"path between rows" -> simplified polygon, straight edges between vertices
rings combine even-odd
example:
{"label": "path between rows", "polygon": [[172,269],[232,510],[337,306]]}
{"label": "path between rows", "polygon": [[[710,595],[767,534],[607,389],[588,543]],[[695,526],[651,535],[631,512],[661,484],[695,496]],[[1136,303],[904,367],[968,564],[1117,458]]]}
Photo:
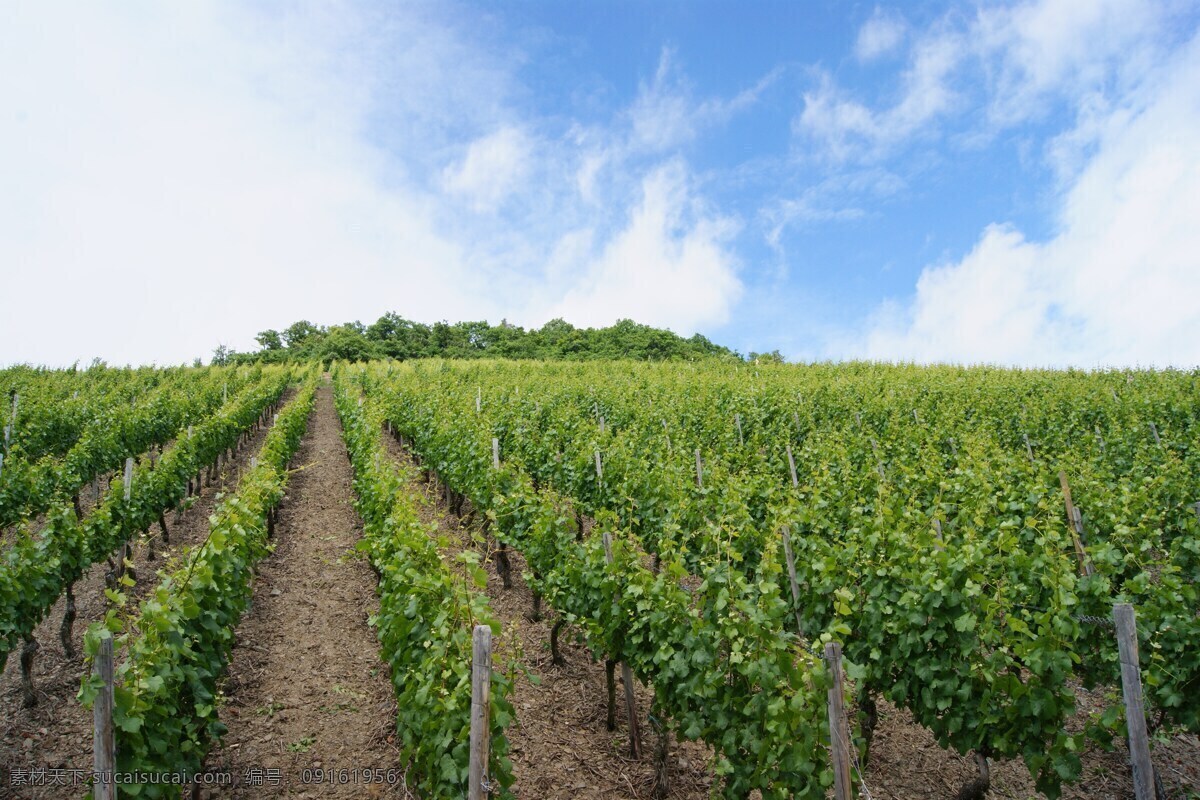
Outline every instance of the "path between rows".
{"label": "path between rows", "polygon": [[[308,431],[291,463],[294,467],[275,529],[275,551],[261,563],[251,605],[239,625],[220,714],[229,731],[221,746],[208,755],[207,770],[228,772],[241,785],[204,791],[201,796],[262,798],[266,797],[357,798],[407,797],[394,740],[396,709],[387,666],[379,657],[378,639],[366,619],[378,610],[375,578],[368,564],[353,551],[363,526],[352,504],[352,474],[333,403],[329,381],[320,384]],[[362,770],[384,770],[395,783],[364,783]]]}

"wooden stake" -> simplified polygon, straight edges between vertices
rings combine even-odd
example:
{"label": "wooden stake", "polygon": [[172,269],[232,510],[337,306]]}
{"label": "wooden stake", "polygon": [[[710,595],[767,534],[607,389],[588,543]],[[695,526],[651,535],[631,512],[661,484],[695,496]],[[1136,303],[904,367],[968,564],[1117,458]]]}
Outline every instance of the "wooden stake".
{"label": "wooden stake", "polygon": [[800,596],[798,583],[796,575],[795,564],[790,539],[790,526],[784,525],[782,531],[785,558],[793,600],[798,633],[803,634],[800,609]]}
{"label": "wooden stake", "polygon": [[1156,424],[1150,421],[1149,426],[1153,435],[1156,445],[1160,447],[1163,446],[1157,430]]}
{"label": "wooden stake", "polygon": [[700,450],[698,447],[695,451],[696,471],[697,485],[699,489],[703,489],[702,474],[702,464]]}
{"label": "wooden stake", "polygon": [[1086,552],[1083,542],[1083,529],[1081,515],[1073,503],[1070,488],[1065,473],[1060,470],[1059,477],[1069,524],[1077,557],[1081,569],[1086,576],[1094,575],[1094,568]]}
{"label": "wooden stake", "polygon": [[870,441],[877,461],[877,473],[882,481],[886,478],[884,467],[879,455],[879,449],[876,440],[872,438]]}
{"label": "wooden stake", "polygon": [[735,425],[737,430],[739,442],[739,446],[744,446],[744,439],[742,426],[741,421],[740,413],[735,414]]}
{"label": "wooden stake", "polygon": [[601,455],[599,450],[594,451],[596,475],[598,483],[602,481],[602,468]]}
{"label": "wooden stake", "polygon": [[832,684],[828,692],[828,712],[831,743],[831,752],[834,775],[834,800],[851,800],[850,756],[845,715],[843,705],[843,674],[841,664],[841,645],[837,642],[828,642],[825,646],[824,653],[827,666],[832,676]]}
{"label": "wooden stake", "polygon": [[133,457],[128,457],[125,462],[124,477],[123,481],[124,501],[129,502],[131,498],[131,491],[133,467]]}
{"label": "wooden stake", "polygon": [[1032,464],[1034,461],[1034,455],[1031,446],[1030,440],[1027,433],[1023,433],[1023,438],[1027,451],[1027,455]]}
{"label": "wooden stake", "polygon": [[940,551],[944,550],[944,540],[941,520],[937,518],[934,518],[933,523],[937,540],[936,548]]}
{"label": "wooden stake", "polygon": [[793,487],[794,488],[798,488],[798,481],[796,469],[792,451],[790,444],[786,445],[786,451],[788,460],[790,475]]}
{"label": "wooden stake", "polygon": [[1154,800],[1155,796],[1153,765],[1151,761],[1143,702],[1135,612],[1131,604],[1122,603],[1114,605],[1113,618],[1116,625],[1124,702],[1129,740],[1129,750],[1132,766],[1134,789],[1136,800]]}
{"label": "wooden stake", "polygon": [[477,386],[477,392],[475,400],[475,409],[477,414],[481,413],[481,388]]}
{"label": "wooden stake", "polygon": [[[630,666],[623,661],[621,665],[630,741],[630,753],[632,758],[640,760],[641,750],[639,724],[633,687],[633,678]],[[606,563],[611,566],[614,561],[611,536],[610,532],[604,531],[602,539],[605,551]]]}
{"label": "wooden stake", "polygon": [[93,751],[95,783],[93,795],[96,800],[116,800],[116,788],[112,778],[115,765],[115,743],[113,721],[114,691],[113,676],[113,641],[111,637],[102,639],[93,666],[93,674],[101,678],[102,686],[93,703],[94,731]]}
{"label": "wooden stake", "polygon": [[498,470],[500,465],[499,452],[499,447],[498,438],[494,437],[492,439],[493,468]]}
{"label": "wooden stake", "polygon": [[490,693],[491,671],[491,629],[483,624],[474,627],[473,636],[472,691],[470,726],[469,800],[482,800],[490,795],[491,789],[488,772],[490,757]]}

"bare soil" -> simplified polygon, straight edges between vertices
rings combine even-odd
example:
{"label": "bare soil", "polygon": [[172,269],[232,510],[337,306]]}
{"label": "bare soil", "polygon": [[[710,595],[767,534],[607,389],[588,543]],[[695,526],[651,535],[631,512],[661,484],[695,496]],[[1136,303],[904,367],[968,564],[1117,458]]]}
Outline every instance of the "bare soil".
{"label": "bare soil", "polygon": [[[219,716],[230,729],[222,744],[208,755],[207,769],[231,774],[235,785],[203,791],[205,797],[383,798],[408,796],[394,741],[396,709],[387,666],[379,657],[378,640],[366,620],[378,610],[374,573],[353,550],[363,526],[352,505],[351,470],[328,383],[321,384],[306,436],[293,460],[294,469],[275,529],[275,551],[261,563],[252,603],[239,626]],[[365,783],[363,770],[384,770],[385,783]]]}
{"label": "bare soil", "polygon": [[[863,782],[873,800],[915,800],[919,798],[954,797],[959,788],[977,775],[974,761],[942,748],[928,730],[914,722],[909,712],[880,699],[878,703],[879,720]],[[1131,800],[1134,796],[1126,744],[1117,740],[1113,752],[1091,747],[1081,754],[1083,773],[1078,783],[1063,786],[1063,800]],[[1184,800],[1200,797],[1200,739],[1191,734],[1176,734],[1152,743],[1151,750],[1155,768],[1171,799]],[[1021,800],[1044,797],[1035,788],[1033,780],[1021,759],[997,760],[991,762],[991,788],[988,798]],[[1068,722],[1068,730],[1080,730],[1090,714],[1101,711],[1107,702],[1102,691],[1091,692],[1078,687],[1076,715]]]}
{"label": "bare soil", "polygon": [[[30,709],[24,708],[20,677],[20,649],[11,653],[0,681],[0,798],[57,798],[78,796],[84,793],[79,769],[91,773],[93,715],[75,699],[87,668],[82,653],[82,639],[88,625],[103,618],[107,605],[103,594],[108,564],[103,561],[94,564],[74,586],[77,615],[73,628],[73,656],[66,655],[58,635],[67,602],[64,594],[35,631],[34,638],[39,646],[31,670],[37,705]],[[131,606],[159,583],[158,569],[171,566],[173,557],[204,540],[209,530],[209,516],[260,448],[267,431],[264,426],[238,451],[231,463],[223,462],[215,486],[205,477],[200,493],[178,517],[169,511],[166,517],[170,538],[169,546],[163,543],[157,526],[151,528],[149,540],[136,540],[132,560],[138,580],[136,586],[126,591]],[[40,769],[66,771],[52,774],[41,785],[13,786],[12,769]],[[80,495],[85,513],[95,505],[95,491],[90,489]],[[149,561],[151,543],[156,558]]]}

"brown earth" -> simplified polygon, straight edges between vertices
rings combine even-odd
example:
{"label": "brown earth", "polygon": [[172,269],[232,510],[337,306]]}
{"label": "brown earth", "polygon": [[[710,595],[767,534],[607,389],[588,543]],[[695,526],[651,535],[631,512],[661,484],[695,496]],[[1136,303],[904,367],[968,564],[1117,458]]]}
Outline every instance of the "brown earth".
{"label": "brown earth", "polygon": [[[29,710],[23,707],[18,650],[11,653],[0,681],[0,798],[59,798],[83,794],[82,779],[75,770],[92,770],[92,712],[75,700],[86,668],[82,653],[82,637],[88,625],[103,618],[107,605],[103,594],[108,563],[95,563],[74,586],[77,613],[72,639],[75,653],[68,657],[58,637],[67,601],[62,596],[33,634],[39,646],[33,663],[32,678],[38,705]],[[139,581],[127,593],[131,607],[160,581],[155,572],[171,563],[172,557],[204,540],[209,528],[209,515],[259,449],[266,434],[265,426],[240,448],[231,463],[222,462],[215,487],[205,478],[201,493],[181,515],[166,514],[171,545],[163,544],[157,526],[151,529],[155,561],[148,561],[147,541],[140,539],[134,545],[132,561]],[[66,770],[47,778],[43,785],[13,786],[12,769]],[[94,490],[80,496],[85,512],[95,504]]]}
{"label": "brown earth", "polygon": [[[293,460],[294,469],[275,529],[275,551],[260,564],[252,602],[239,626],[219,716],[230,729],[222,744],[208,755],[207,770],[230,773],[236,785],[202,792],[206,797],[314,797],[353,798],[408,797],[393,734],[397,712],[387,666],[379,657],[378,640],[366,620],[378,610],[375,578],[368,564],[353,551],[363,526],[352,505],[351,472],[328,382],[320,384],[306,436]],[[363,770],[382,770],[383,783],[365,783]]]}

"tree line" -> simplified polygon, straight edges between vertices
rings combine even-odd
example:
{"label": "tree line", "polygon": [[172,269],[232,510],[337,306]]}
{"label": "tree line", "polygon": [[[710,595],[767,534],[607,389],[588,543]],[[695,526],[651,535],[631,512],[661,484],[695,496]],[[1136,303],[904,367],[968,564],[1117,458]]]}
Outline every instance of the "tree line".
{"label": "tree line", "polygon": [[[625,319],[605,328],[579,328],[561,319],[553,319],[537,329],[527,329],[502,321],[494,326],[485,321],[423,324],[389,312],[369,326],[357,321],[325,328],[303,319],[282,330],[268,329],[257,334],[258,351],[239,353],[221,345],[215,352],[213,362],[217,364],[350,360],[359,361],[387,358],[402,360],[439,357],[460,359],[491,358],[559,360],[616,359],[685,360],[707,358],[741,359],[741,355],[698,334],[685,338],[672,332]],[[750,353],[750,359],[782,360],[777,352],[766,354]]]}

